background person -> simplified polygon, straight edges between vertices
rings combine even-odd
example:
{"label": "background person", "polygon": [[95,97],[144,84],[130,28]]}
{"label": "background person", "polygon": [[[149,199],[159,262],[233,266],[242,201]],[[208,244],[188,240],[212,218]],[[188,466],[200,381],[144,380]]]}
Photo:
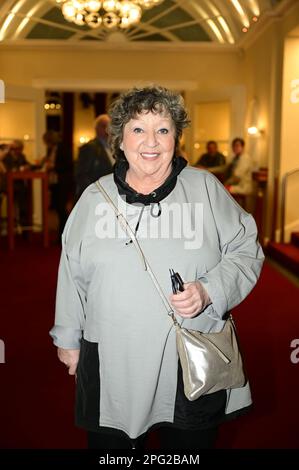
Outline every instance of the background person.
{"label": "background person", "polygon": [[97,117],[95,121],[95,127],[96,137],[92,140],[80,147],[78,159],[76,167],[75,177],[76,181],[76,198],[79,198],[88,185],[95,181],[100,177],[105,175],[111,173],[114,162],[108,143],[108,128],[110,120],[109,116],[106,114],[102,114]]}
{"label": "background person", "polygon": [[6,144],[0,144],[0,234],[2,233],[2,229],[4,233],[4,229],[2,227],[2,201],[3,195],[6,191],[6,167],[3,161],[9,150],[9,146]]}
{"label": "background person", "polygon": [[[69,218],[64,231],[57,290],[55,324],[50,333],[58,350],[58,357],[67,367],[70,375],[77,374],[76,423],[87,430],[89,447],[101,449],[138,447],[143,445],[148,432],[157,427],[162,448],[183,449],[196,449],[213,447],[219,424],[228,418],[243,413],[251,403],[249,385],[229,391],[223,390],[202,396],[191,403],[184,395],[181,367],[177,357],[175,328],[133,245],[122,231],[106,232],[115,222],[115,214],[95,185],[91,184],[77,203]],[[102,184],[116,205],[127,214],[128,222],[135,232],[158,279],[174,308],[178,321],[184,320],[184,326],[200,331],[220,331],[228,311],[240,303],[256,284],[263,261],[263,254],[257,239],[256,225],[252,217],[238,206],[215,177],[207,172],[186,166],[186,160],[175,156],[180,136],[188,121],[182,97],[162,87],[148,87],[127,91],[111,107],[111,143],[116,162],[113,173],[100,179]],[[180,217],[169,217],[173,205],[181,209],[188,203],[188,217],[194,222],[199,202],[204,205],[204,221],[195,228],[200,233],[204,230],[202,242],[188,247],[182,229],[184,222]],[[171,296],[170,267],[177,269],[185,281],[185,291]],[[162,227],[168,226],[168,237],[151,237],[150,225],[156,235]],[[177,237],[178,229],[182,235]]]}
{"label": "background person", "polygon": [[[6,167],[4,162],[4,158],[5,158],[9,151],[9,146],[6,144],[0,144],[0,175],[2,175],[6,173]],[[2,188],[2,184],[0,187],[1,188]]]}
{"label": "background person", "polygon": [[22,171],[30,169],[30,165],[24,153],[24,144],[22,140],[16,139],[11,142],[9,146],[9,150],[3,161],[6,167],[6,171]]}
{"label": "background person", "polygon": [[[16,220],[18,229],[22,234],[24,229],[28,224],[28,182],[26,181],[18,179],[14,181],[14,199],[16,207]],[[9,149],[2,161],[5,167],[6,172],[11,171],[25,171],[30,169],[30,164],[27,159],[24,153],[24,144],[22,140],[16,139],[9,144]],[[5,182],[5,192],[6,190],[6,180]],[[25,231],[24,234],[25,237]]]}
{"label": "background person", "polygon": [[226,171],[226,177],[224,183],[230,193],[235,194],[247,195],[251,195],[253,190],[253,183],[252,179],[253,163],[251,158],[245,151],[245,142],[243,138],[237,137],[232,142],[233,158]]}
{"label": "background person", "polygon": [[49,180],[49,187],[51,194],[51,207],[57,212],[58,220],[58,241],[59,241],[65,225],[68,215],[67,205],[72,191],[73,175],[72,171],[73,167],[71,152],[69,148],[61,142],[60,135],[55,131],[49,130],[44,133],[43,138],[46,148],[46,154],[41,163],[44,170],[48,172]]}
{"label": "background person", "polygon": [[195,165],[207,169],[211,172],[215,174],[216,173],[221,173],[224,171],[226,162],[224,155],[218,151],[218,145],[216,141],[211,140],[206,143],[206,151],[199,159]]}

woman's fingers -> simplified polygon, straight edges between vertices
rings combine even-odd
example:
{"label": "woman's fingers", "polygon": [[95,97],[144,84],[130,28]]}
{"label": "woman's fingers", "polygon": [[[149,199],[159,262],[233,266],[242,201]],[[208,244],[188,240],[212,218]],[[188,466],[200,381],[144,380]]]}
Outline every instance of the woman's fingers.
{"label": "woman's fingers", "polygon": [[58,348],[57,352],[59,360],[68,368],[68,373],[71,375],[75,375],[79,358],[80,351],[79,349],[73,350],[68,349]]}
{"label": "woman's fingers", "polygon": [[193,305],[198,302],[199,304],[201,301],[201,297],[195,284],[196,283],[187,283],[189,284],[184,284],[185,291],[181,292],[177,293],[179,294],[173,294],[171,297],[171,301],[173,305],[181,309],[187,308],[192,306]]}
{"label": "woman's fingers", "polygon": [[177,293],[179,294],[173,294],[171,297],[175,300],[179,302],[179,301],[183,301],[190,298],[190,297],[196,290],[195,283],[184,283],[184,291],[180,292]]}
{"label": "woman's fingers", "polygon": [[77,364],[78,363],[74,363],[70,365],[68,369],[69,376],[70,375],[74,375],[76,374]]}
{"label": "woman's fingers", "polygon": [[173,294],[170,298],[171,303],[178,314],[182,316],[187,318],[191,318],[195,316],[203,310],[210,302],[209,296],[200,282],[196,281],[197,282],[185,283],[184,286],[184,291],[177,294]]}

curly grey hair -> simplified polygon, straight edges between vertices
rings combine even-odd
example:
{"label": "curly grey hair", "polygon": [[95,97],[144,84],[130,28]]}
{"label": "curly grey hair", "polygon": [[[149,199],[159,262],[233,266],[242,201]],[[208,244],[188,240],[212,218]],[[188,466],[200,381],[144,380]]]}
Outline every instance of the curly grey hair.
{"label": "curly grey hair", "polygon": [[124,160],[125,156],[120,147],[123,137],[124,126],[133,118],[139,114],[145,112],[151,112],[169,115],[174,123],[175,131],[175,146],[177,147],[184,128],[188,126],[190,122],[184,105],[184,101],[181,95],[161,86],[150,86],[141,88],[134,88],[122,94],[111,106],[109,110],[109,115],[111,119],[109,127],[109,135],[111,150],[116,160]]}

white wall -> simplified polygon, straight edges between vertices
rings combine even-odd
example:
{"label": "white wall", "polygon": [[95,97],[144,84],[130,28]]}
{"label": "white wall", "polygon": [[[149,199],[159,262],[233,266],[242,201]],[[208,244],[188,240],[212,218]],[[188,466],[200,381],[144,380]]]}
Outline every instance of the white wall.
{"label": "white wall", "polygon": [[229,101],[220,101],[222,102],[200,103],[195,105],[194,122],[194,134],[195,142],[193,150],[193,159],[194,163],[198,159],[200,155],[206,152],[206,142],[210,140],[216,140],[218,143],[219,151],[227,155],[229,151],[230,128],[231,122],[231,105]]}
{"label": "white wall", "polygon": [[[292,29],[299,25],[299,2],[294,2],[292,7],[260,29],[259,34],[251,39],[251,43],[246,45],[243,58],[244,83],[247,91],[247,110],[253,98],[257,100],[259,111],[258,125],[265,133],[255,142],[251,142],[247,139],[249,146],[254,145],[259,156],[259,165],[268,167],[267,197],[266,201],[267,209],[265,216],[265,228],[266,240],[269,239],[275,228],[279,226],[280,214],[280,191],[275,195],[275,185],[276,180],[281,184],[281,141],[283,137],[281,133],[283,120],[281,115],[282,99],[282,87],[284,52],[284,41]],[[278,196],[278,212],[276,220],[273,212],[275,196]],[[245,122],[245,129],[250,125],[248,113]]]}
{"label": "white wall", "polygon": [[28,160],[32,162],[34,161],[34,154],[35,150],[34,146],[35,138],[35,104],[29,101],[7,100],[5,104],[0,106],[0,137],[1,141],[9,142],[14,139],[24,140],[24,152]]}
{"label": "white wall", "polygon": [[[242,87],[241,58],[237,50],[223,48],[222,50],[207,47],[182,50],[168,50],[153,48],[145,50],[131,50],[123,51],[118,49],[110,50],[64,46],[58,47],[48,46],[45,54],[45,46],[21,47],[9,45],[5,47],[0,45],[0,76],[7,83],[19,86],[37,87],[70,91],[74,90],[83,91],[113,91],[110,85],[114,83],[114,91],[130,86],[151,82],[172,86],[181,91],[185,91],[187,106],[192,119],[195,104],[207,100],[211,101],[228,100],[232,103],[233,118],[231,131],[233,135],[239,134],[244,125],[243,110],[244,106],[243,91],[240,101],[240,91]],[[194,142],[193,128],[186,133],[186,151],[191,155]],[[77,116],[75,125],[76,129],[82,116]],[[241,101],[241,114],[236,103]]]}
{"label": "white wall", "polygon": [[[44,94],[43,90],[37,90],[29,86],[6,84],[5,97],[6,101],[0,105],[0,139],[5,139],[18,138],[23,139],[25,134],[29,135],[29,141],[25,141],[25,153],[29,160],[32,162],[44,155],[44,145],[42,141],[42,136],[45,130],[44,107]],[[41,196],[41,186],[40,181],[34,181],[33,186],[34,197],[33,198],[33,222],[39,227],[42,219]]]}
{"label": "white wall", "polygon": [[[282,128],[280,172],[281,179],[286,173],[299,168],[299,37],[297,38],[287,38],[285,42],[284,67],[283,78],[283,93],[282,116]],[[299,172],[289,178],[286,207],[286,216],[285,225],[287,229],[287,234],[292,229],[299,227],[299,208],[298,204],[299,198]]]}
{"label": "white wall", "polygon": [[287,38],[285,42],[285,47],[283,81],[283,94],[282,117],[282,136],[281,155],[280,170],[281,174],[299,167],[299,81],[299,38]]}

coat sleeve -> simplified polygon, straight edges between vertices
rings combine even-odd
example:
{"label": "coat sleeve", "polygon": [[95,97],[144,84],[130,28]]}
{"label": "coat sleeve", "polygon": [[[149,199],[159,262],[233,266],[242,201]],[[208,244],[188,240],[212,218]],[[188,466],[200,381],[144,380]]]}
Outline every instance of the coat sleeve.
{"label": "coat sleeve", "polygon": [[70,224],[67,224],[62,237],[62,249],[58,273],[56,297],[55,324],[50,333],[56,346],[67,349],[76,349],[80,347],[80,341],[84,327],[85,319],[86,291],[86,287],[83,274],[80,265],[80,260],[73,254],[69,255],[67,245],[67,233]]}
{"label": "coat sleeve", "polygon": [[254,287],[259,277],[264,259],[263,251],[258,241],[257,227],[252,216],[246,212],[237,204],[220,183],[213,178],[212,184],[207,186],[210,208],[216,228],[219,242],[219,248],[221,255],[220,262],[207,272],[202,275],[199,279],[209,294],[212,303],[207,309],[206,313],[216,319],[222,319],[226,312],[230,310],[242,302]]}

